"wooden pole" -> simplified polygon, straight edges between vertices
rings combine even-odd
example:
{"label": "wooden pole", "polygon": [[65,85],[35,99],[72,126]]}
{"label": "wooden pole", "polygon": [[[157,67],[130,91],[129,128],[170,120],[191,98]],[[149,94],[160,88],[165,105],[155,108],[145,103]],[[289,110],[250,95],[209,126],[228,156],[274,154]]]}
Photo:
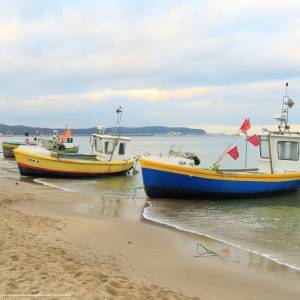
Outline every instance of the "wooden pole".
{"label": "wooden pole", "polygon": [[270,167],[271,174],[273,174],[273,166],[272,155],[271,146],[270,135],[268,135],[268,139],[269,153]]}
{"label": "wooden pole", "polygon": [[247,138],[248,140],[248,136],[246,133],[245,138],[245,169],[247,169],[247,155],[248,145]]}
{"label": "wooden pole", "polygon": [[[227,153],[231,146],[232,147],[234,143],[233,139],[225,148],[223,152],[220,156],[213,164],[213,166],[217,168],[218,170],[219,164],[223,159]],[[235,139],[240,136],[241,131],[240,129],[233,135],[234,139]]]}

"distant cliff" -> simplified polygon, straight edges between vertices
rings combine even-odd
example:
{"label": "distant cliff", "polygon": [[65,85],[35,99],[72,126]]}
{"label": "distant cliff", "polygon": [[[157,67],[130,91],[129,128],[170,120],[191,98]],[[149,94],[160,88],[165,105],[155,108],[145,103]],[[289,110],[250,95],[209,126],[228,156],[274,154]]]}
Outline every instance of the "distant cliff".
{"label": "distant cliff", "polygon": [[[174,136],[181,135],[204,135],[207,133],[201,129],[194,129],[183,127],[175,127],[153,126],[146,126],[144,127],[137,127],[133,128],[129,127],[120,127],[119,130],[120,134],[125,135],[170,135]],[[22,135],[27,132],[31,135],[35,135],[37,131],[44,135],[49,135],[53,134],[53,130],[57,130],[59,133],[63,133],[65,129],[59,128],[45,128],[31,127],[19,125],[13,126],[0,124],[0,134],[5,135]],[[91,128],[81,129],[71,129],[73,135],[88,135],[99,132],[95,126]],[[113,128],[106,128],[105,133],[108,134],[112,132]]]}

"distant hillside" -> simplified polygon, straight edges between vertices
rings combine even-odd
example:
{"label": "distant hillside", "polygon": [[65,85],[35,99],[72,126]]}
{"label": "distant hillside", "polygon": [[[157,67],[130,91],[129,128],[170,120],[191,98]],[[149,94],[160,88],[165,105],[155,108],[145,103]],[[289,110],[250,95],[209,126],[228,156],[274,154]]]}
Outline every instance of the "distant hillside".
{"label": "distant hillside", "polygon": [[[120,134],[125,135],[175,135],[203,135],[207,133],[201,129],[194,129],[182,127],[175,127],[153,126],[147,126],[145,127],[138,127],[134,128],[126,127],[120,127],[119,130]],[[22,135],[27,132],[31,135],[35,135],[38,130],[42,135],[49,135],[53,134],[53,130],[58,130],[59,133],[63,133],[65,129],[59,128],[41,128],[24,126],[20,125],[12,126],[8,125],[0,124],[0,134],[9,135]],[[99,132],[95,126],[91,128],[81,129],[71,129],[73,135],[88,135]],[[113,128],[106,128],[105,133],[108,134],[112,132]]]}
{"label": "distant hillside", "polygon": [[[174,127],[154,126],[148,126],[144,127],[137,127],[133,128],[125,127],[121,127],[119,128],[119,132],[123,135],[203,135],[207,133],[204,130],[200,129],[194,129],[182,127]],[[112,128],[107,128],[106,132],[111,132]]]}

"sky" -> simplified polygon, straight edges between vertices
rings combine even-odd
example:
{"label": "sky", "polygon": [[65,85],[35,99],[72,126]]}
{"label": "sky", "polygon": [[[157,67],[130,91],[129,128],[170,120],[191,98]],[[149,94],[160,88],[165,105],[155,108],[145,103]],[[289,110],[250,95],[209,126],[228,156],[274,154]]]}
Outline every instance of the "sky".
{"label": "sky", "polygon": [[221,132],[240,125],[247,116],[254,125],[273,124],[273,114],[280,112],[282,97],[285,93],[285,81],[289,82],[289,95],[296,103],[290,114],[291,123],[300,124],[300,20],[300,0],[294,0],[202,0],[110,0],[42,0],[0,0],[0,124],[18,124],[43,127],[63,127],[67,124],[71,127],[114,126],[116,118],[115,109],[121,105],[124,111],[122,125],[133,127],[153,125],[182,126],[209,129]]}

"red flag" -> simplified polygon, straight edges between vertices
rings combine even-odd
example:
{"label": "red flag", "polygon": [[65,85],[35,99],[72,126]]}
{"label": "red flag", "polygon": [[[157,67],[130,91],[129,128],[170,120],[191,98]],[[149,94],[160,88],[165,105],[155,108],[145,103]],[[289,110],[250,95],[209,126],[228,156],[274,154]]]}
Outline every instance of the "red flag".
{"label": "red flag", "polygon": [[71,135],[71,131],[68,127],[68,129],[66,129],[64,136],[65,138],[69,138]]}
{"label": "red flag", "polygon": [[251,136],[247,138],[247,141],[252,144],[252,145],[257,146],[260,144],[260,141],[258,136],[254,134],[254,135]]}
{"label": "red flag", "polygon": [[243,133],[244,133],[246,134],[248,130],[249,130],[251,126],[250,123],[250,121],[247,117],[241,126],[240,129]]}
{"label": "red flag", "polygon": [[226,153],[229,154],[235,161],[239,156],[239,154],[237,146],[233,148]]}

